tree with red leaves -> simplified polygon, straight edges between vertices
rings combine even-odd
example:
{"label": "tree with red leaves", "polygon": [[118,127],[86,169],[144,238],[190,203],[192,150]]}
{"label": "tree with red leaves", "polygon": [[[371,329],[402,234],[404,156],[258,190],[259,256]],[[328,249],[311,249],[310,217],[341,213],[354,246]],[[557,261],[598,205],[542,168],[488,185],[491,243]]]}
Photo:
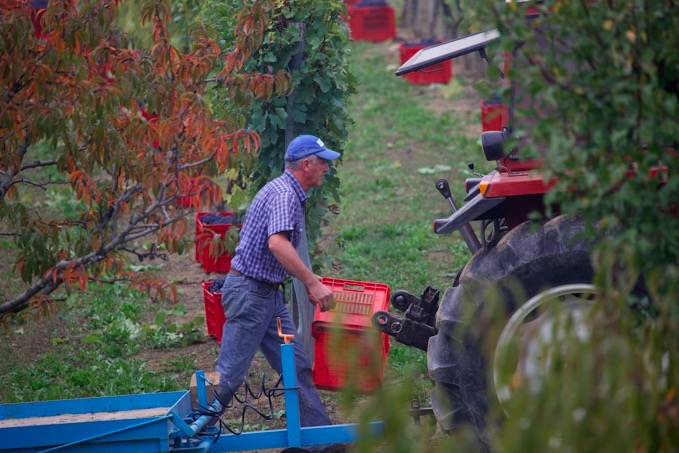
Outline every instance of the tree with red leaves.
{"label": "tree with red leaves", "polygon": [[[177,199],[189,197],[194,206],[204,206],[222,200],[222,189],[211,179],[259,148],[259,135],[240,126],[237,118],[214,118],[205,93],[214,86],[222,85],[240,99],[264,99],[274,94],[286,94],[291,88],[290,76],[283,71],[267,74],[243,71],[244,62],[260,46],[268,21],[268,2],[257,0],[241,10],[234,33],[237,37],[231,50],[222,53],[204,26],[192,30],[192,48],[185,54],[172,45],[168,28],[171,19],[170,0],[146,0],[141,6],[141,22],[153,24],[153,46],[147,50],[136,49],[127,35],[117,26],[118,0],[55,0],[40,2],[0,0],[0,162],[0,234],[11,237],[17,250],[15,269],[27,285],[0,303],[0,314],[17,312],[31,306],[50,307],[54,291],[63,286],[84,288],[89,281],[125,281],[158,297],[175,297],[174,286],[125,268],[128,257],[145,260],[188,249],[188,214]],[[58,197],[58,209],[44,209]]]}

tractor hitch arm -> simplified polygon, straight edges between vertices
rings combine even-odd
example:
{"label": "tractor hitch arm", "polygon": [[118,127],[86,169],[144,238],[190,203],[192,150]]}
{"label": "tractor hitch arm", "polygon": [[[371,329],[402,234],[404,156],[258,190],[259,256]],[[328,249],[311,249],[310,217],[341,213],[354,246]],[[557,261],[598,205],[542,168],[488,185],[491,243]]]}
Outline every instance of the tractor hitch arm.
{"label": "tractor hitch arm", "polygon": [[402,290],[397,291],[392,295],[391,302],[394,307],[405,312],[403,318],[387,311],[378,311],[373,314],[372,320],[374,326],[383,332],[393,337],[400,343],[426,351],[430,337],[436,334],[436,330],[434,326],[440,292],[435,288],[428,286],[420,298]]}

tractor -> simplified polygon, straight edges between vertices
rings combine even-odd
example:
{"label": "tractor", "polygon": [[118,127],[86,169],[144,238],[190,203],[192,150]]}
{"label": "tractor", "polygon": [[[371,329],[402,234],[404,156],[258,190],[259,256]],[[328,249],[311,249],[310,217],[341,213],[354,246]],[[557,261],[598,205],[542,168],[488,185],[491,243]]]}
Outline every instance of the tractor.
{"label": "tractor", "polygon": [[[553,185],[553,181],[545,181],[540,159],[519,157],[518,146],[507,146],[514,130],[515,102],[512,98],[502,114],[501,130],[484,130],[481,135],[481,147],[487,161],[495,163],[495,169],[485,175],[474,172],[473,164],[468,165],[475,176],[466,179],[464,203],[458,208],[446,180],[436,180],[436,188],[448,202],[453,212],[449,217],[432,221],[435,234],[447,234],[459,231],[472,255],[440,298],[439,290],[428,286],[420,296],[401,290],[392,293],[391,302],[403,315],[385,311],[374,313],[373,322],[376,327],[399,342],[426,351],[429,376],[435,385],[431,396],[433,413],[440,427],[447,431],[471,424],[479,434],[485,432],[492,394],[501,403],[507,401],[516,390],[510,377],[519,376],[522,382],[539,379],[549,358],[544,347],[554,333],[554,326],[566,317],[577,322],[572,331],[581,336],[587,337],[585,314],[598,292],[592,284],[594,273],[589,251],[596,241],[584,235],[585,225],[580,217],[559,213],[559,206],[545,206],[545,195]],[[396,70],[397,76],[428,68],[454,58],[475,52],[491,64],[485,49],[501,37],[497,28],[422,49]],[[484,355],[484,337],[489,330],[482,311],[490,304],[502,308],[505,324],[497,340],[493,342],[494,353]],[[518,346],[518,357],[510,375],[499,371],[510,343]],[[505,59],[505,66],[512,59],[509,54]],[[512,85],[513,94],[521,88]]]}

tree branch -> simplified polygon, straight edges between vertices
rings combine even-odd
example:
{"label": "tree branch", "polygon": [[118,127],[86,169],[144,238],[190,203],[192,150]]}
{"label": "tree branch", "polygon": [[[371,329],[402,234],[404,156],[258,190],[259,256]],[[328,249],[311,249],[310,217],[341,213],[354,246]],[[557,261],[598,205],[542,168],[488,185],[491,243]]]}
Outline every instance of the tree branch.
{"label": "tree branch", "polygon": [[0,314],[15,312],[22,310],[28,306],[30,299],[37,295],[44,294],[49,294],[58,288],[64,281],[58,278],[57,277],[56,283],[51,274],[47,274],[36,283],[14,299],[0,303]]}
{"label": "tree branch", "polygon": [[18,157],[19,166],[15,169],[14,165],[10,164],[0,179],[0,201],[5,199],[6,195],[10,189],[16,182],[14,179],[17,174],[21,171],[21,163],[27,151],[29,144],[25,136],[16,153]]}
{"label": "tree branch", "polygon": [[153,259],[157,258],[163,261],[167,261],[170,259],[166,253],[160,253],[156,251],[154,246],[151,250],[139,251],[137,249],[133,249],[124,247],[120,250],[127,252],[136,256],[141,263],[145,259]]}
{"label": "tree branch", "polygon": [[41,167],[52,166],[57,164],[57,160],[48,160],[44,161],[36,161],[29,163],[26,164],[22,166],[21,167],[20,171],[23,171],[32,168],[37,168]]}

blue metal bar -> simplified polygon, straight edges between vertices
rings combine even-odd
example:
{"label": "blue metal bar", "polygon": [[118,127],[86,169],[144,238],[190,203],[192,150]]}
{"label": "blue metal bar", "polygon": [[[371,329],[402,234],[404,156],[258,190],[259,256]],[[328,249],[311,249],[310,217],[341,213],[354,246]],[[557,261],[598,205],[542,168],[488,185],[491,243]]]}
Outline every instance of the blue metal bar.
{"label": "blue metal bar", "polygon": [[[196,435],[212,420],[216,417],[212,415],[203,415],[193,422],[190,427],[193,432],[191,436]],[[208,407],[208,411],[212,412],[217,413],[221,410],[221,403],[216,400]]]}
{"label": "blue metal bar", "polygon": [[382,434],[384,427],[384,422],[380,421],[372,421],[367,424],[368,429],[363,433],[359,433],[360,424],[345,424],[325,426],[320,426],[306,427],[302,428],[302,445],[306,446],[355,442],[361,437],[360,434],[371,437],[376,437]]}
{"label": "blue metal bar", "polygon": [[[281,344],[282,366],[286,412],[287,429],[255,432],[236,435],[222,435],[213,446],[216,452],[230,452],[288,447],[294,447],[355,442],[359,437],[359,425],[355,424],[332,425],[328,426],[301,427],[299,409],[299,404],[294,357],[294,344]],[[380,421],[373,421],[368,424],[368,435],[377,436],[381,434],[384,428],[384,423]]]}
{"label": "blue metal bar", "polygon": [[[176,427],[182,432],[184,436],[192,437],[198,433],[184,421],[184,419],[174,412],[171,413],[173,420],[172,420]],[[179,436],[170,436],[173,437],[181,437]]]}
{"label": "blue metal bar", "polygon": [[[238,435],[221,435],[213,445],[213,452],[236,452],[252,450],[262,450],[288,447],[288,433],[286,429],[244,433]],[[356,442],[359,438],[359,424],[344,424],[339,425],[308,427],[301,427],[302,446],[306,447],[314,445],[319,445],[339,443],[349,443]],[[368,424],[368,436],[380,436],[385,424],[380,421],[373,421]]]}
{"label": "blue metal bar", "polygon": [[[173,422],[184,435],[188,437],[193,437],[199,434],[206,425],[217,416],[213,415],[203,415],[194,421],[190,425],[180,416],[176,412],[171,412],[173,416]],[[221,404],[217,399],[207,409],[208,411],[218,413],[221,409]],[[174,437],[179,437],[175,435]]]}
{"label": "blue metal bar", "polygon": [[62,449],[89,442],[102,438],[143,426],[165,420],[173,417],[172,413],[167,415],[126,427],[87,438],[81,439],[71,443],[65,444],[45,450],[44,450],[39,453],[45,453],[55,451]]}
{"label": "blue metal bar", "polygon": [[294,361],[294,344],[281,344],[282,367],[284,384],[285,389],[284,392],[286,408],[286,420],[288,435],[288,447],[301,447],[301,427],[299,409],[299,402],[297,388],[296,373]]}
{"label": "blue metal bar", "polygon": [[207,395],[205,383],[207,380],[203,370],[198,370],[196,373],[196,384],[197,400],[200,405],[204,407],[208,405]]}
{"label": "blue metal bar", "polygon": [[182,443],[181,445],[177,446],[170,451],[180,453],[207,453],[211,451],[213,447],[213,442],[210,440],[203,440],[201,443],[188,441],[186,444]]}
{"label": "blue metal bar", "polygon": [[5,404],[0,405],[0,420],[11,418],[26,418],[54,416],[66,413],[77,414],[103,412],[112,412],[170,406],[184,395],[187,391],[173,391],[148,394],[125,395],[101,397],[17,403]]}
{"label": "blue metal bar", "polygon": [[[73,423],[65,425],[40,428],[40,442],[47,440],[51,443],[33,444],[32,452],[47,447],[42,453],[55,452],[69,448],[88,450],[117,451],[110,448],[119,448],[125,452],[129,441],[140,445],[145,442],[144,451],[171,451],[191,453],[229,452],[356,442],[361,436],[378,436],[383,430],[384,422],[370,422],[367,426],[354,424],[306,427],[301,427],[300,410],[293,344],[281,344],[282,368],[286,409],[286,429],[244,433],[240,435],[221,435],[208,441],[206,437],[219,434],[215,428],[205,429],[215,419],[215,415],[204,415],[193,421],[188,414],[192,413],[190,392],[165,393],[120,397],[108,397],[65,402],[48,402],[42,407],[29,403],[38,413],[84,413],[102,409],[100,403],[107,408],[156,407],[159,402],[172,398],[175,403],[164,416],[144,420],[128,426],[129,421],[120,420],[99,424],[90,432],[98,433],[73,442],[73,434],[80,435],[95,426],[87,423]],[[204,375],[200,370],[197,374],[197,385],[198,399],[202,407],[207,406],[200,399],[207,401]],[[207,409],[216,413],[221,412],[221,405],[216,399]],[[4,440],[12,441],[14,430],[1,430],[0,435],[10,437]],[[31,448],[31,444],[9,445],[9,451],[16,447]],[[25,409],[18,411],[22,418],[29,414]],[[66,429],[69,436],[59,439]],[[25,435],[26,428],[15,428]],[[0,450],[6,451],[7,445],[0,445]],[[146,434],[147,430],[155,430]]]}

